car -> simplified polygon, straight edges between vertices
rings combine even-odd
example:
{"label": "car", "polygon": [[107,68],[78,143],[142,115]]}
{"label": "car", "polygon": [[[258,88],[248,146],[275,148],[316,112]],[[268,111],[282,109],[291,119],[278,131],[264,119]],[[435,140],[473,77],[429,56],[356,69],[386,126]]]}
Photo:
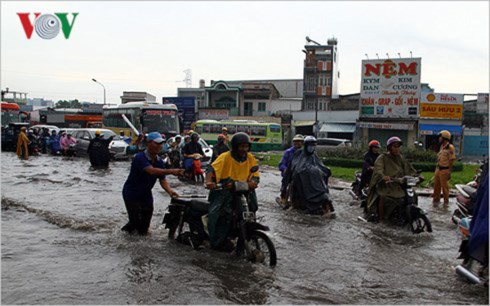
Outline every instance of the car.
{"label": "car", "polygon": [[320,147],[351,147],[352,145],[352,141],[348,139],[328,138],[318,138],[317,141],[317,146]]}
{"label": "car", "polygon": [[121,137],[111,130],[107,129],[87,128],[80,128],[78,129],[73,129],[72,136],[77,140],[76,149],[76,156],[88,156],[87,150],[90,142],[95,137],[95,133],[98,129],[106,140],[113,135],[113,141],[109,145],[109,149],[111,153],[112,158],[116,159],[126,159],[130,157],[126,153],[126,149],[128,145]]}
{"label": "car", "polygon": [[[202,168],[206,168],[209,163],[212,157],[213,151],[212,146],[209,145],[205,140],[200,137],[198,142],[200,143],[204,153],[205,154],[205,158],[202,160],[201,161]],[[174,137],[172,137],[167,140],[168,147],[174,141]],[[182,136],[182,141],[184,141],[183,138]]]}
{"label": "car", "polygon": [[50,135],[54,129],[58,135],[60,131],[60,128],[56,126],[52,125],[44,125],[40,124],[42,125],[35,125],[30,127],[29,129],[35,130],[39,133],[41,133],[43,128],[48,128],[48,131]]}

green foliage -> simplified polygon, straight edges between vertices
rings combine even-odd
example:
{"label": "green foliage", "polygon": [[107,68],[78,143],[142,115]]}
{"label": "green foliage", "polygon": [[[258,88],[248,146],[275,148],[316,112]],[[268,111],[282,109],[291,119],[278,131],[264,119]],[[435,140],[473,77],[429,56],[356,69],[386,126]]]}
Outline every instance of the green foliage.
{"label": "green foliage", "polygon": [[70,101],[64,100],[60,100],[56,103],[55,108],[82,108],[82,104],[76,99],[74,100],[68,100]]}
{"label": "green foliage", "polygon": [[[322,158],[338,158],[353,159],[362,160],[364,155],[369,149],[365,147],[341,147],[327,148],[317,147],[317,154]],[[431,151],[422,150],[418,148],[402,148],[402,154],[406,159],[410,161],[423,162],[437,162],[437,155],[435,152]],[[385,152],[381,148],[380,153]]]}
{"label": "green foliage", "polygon": [[[327,157],[323,157],[322,160],[326,166],[332,166],[348,168],[362,168],[362,160],[358,159],[337,158]],[[415,169],[424,171],[425,172],[435,172],[436,162],[410,162]],[[463,164],[460,162],[455,162],[453,166],[453,171],[455,172],[463,170]]]}

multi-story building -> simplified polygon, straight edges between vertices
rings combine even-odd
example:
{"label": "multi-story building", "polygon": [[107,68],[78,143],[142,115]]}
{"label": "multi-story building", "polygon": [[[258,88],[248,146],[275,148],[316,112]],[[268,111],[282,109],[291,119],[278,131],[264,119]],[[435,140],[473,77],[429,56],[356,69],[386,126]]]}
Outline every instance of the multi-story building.
{"label": "multi-story building", "polygon": [[325,111],[329,109],[329,104],[332,99],[338,97],[338,82],[339,74],[337,62],[338,62],[337,41],[335,38],[329,39],[326,46],[312,40],[307,37],[307,41],[314,44],[306,45],[303,51],[305,53],[304,68],[304,81],[302,111]]}

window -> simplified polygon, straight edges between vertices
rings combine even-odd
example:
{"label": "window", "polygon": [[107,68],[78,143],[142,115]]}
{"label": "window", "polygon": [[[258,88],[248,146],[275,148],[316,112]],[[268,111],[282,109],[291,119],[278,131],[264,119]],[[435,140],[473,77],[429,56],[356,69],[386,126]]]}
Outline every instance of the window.
{"label": "window", "polygon": [[209,132],[213,134],[220,134],[222,130],[222,128],[221,124],[210,124],[209,127],[210,125],[210,130]]}
{"label": "window", "polygon": [[264,102],[259,102],[258,105],[258,111],[261,112],[265,112],[266,110],[266,103]]}
{"label": "window", "polygon": [[251,136],[265,136],[266,134],[266,127],[264,126],[252,126],[251,129]]}
{"label": "window", "polygon": [[238,125],[237,128],[236,132],[237,131],[238,132],[243,132],[247,134],[250,134],[250,130],[249,126],[242,125]]}
{"label": "window", "polygon": [[272,133],[280,133],[281,129],[280,125],[270,125],[269,128]]}

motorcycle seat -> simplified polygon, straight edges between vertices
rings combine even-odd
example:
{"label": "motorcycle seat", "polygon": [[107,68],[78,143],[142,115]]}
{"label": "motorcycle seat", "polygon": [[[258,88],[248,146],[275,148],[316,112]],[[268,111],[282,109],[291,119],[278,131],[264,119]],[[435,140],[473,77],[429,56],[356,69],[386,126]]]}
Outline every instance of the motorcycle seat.
{"label": "motorcycle seat", "polygon": [[191,210],[199,212],[206,212],[206,214],[209,210],[210,203],[207,201],[193,199],[185,198],[172,198],[171,203],[174,204],[178,204],[187,206],[191,208]]}
{"label": "motorcycle seat", "polygon": [[474,188],[470,186],[465,186],[461,189],[463,189],[463,191],[467,193],[470,197],[472,201],[476,200],[477,193],[477,189]]}

